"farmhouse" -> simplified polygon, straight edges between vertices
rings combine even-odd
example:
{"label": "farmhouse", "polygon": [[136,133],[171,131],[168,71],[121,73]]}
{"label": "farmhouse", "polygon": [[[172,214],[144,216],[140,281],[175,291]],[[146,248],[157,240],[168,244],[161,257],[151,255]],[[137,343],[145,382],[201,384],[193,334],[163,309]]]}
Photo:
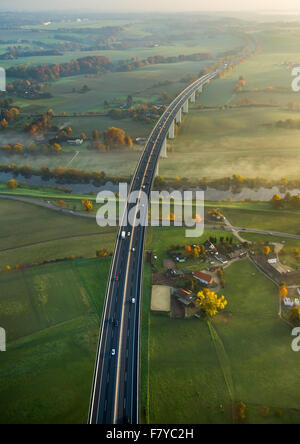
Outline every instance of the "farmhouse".
{"label": "farmhouse", "polygon": [[194,316],[198,312],[199,308],[195,305],[196,297],[191,291],[180,288],[182,289],[174,289],[172,294],[171,305],[172,308],[171,313],[172,318],[188,318]]}
{"label": "farmhouse", "polygon": [[147,141],[147,140],[148,139],[139,137],[135,139],[136,144],[140,145],[144,145]]}
{"label": "farmhouse", "polygon": [[182,289],[177,289],[176,291],[175,289],[174,295],[177,299],[180,302],[186,306],[191,306],[196,299],[196,298],[192,292],[188,290]]}
{"label": "farmhouse", "polygon": [[75,138],[73,139],[68,139],[67,142],[69,145],[74,145],[79,146],[83,144],[83,139],[78,139],[80,138],[75,139]]}
{"label": "farmhouse", "polygon": [[203,284],[207,285],[211,285],[214,283],[214,279],[213,276],[204,273],[202,272],[196,271],[192,273],[193,277],[198,280]]}

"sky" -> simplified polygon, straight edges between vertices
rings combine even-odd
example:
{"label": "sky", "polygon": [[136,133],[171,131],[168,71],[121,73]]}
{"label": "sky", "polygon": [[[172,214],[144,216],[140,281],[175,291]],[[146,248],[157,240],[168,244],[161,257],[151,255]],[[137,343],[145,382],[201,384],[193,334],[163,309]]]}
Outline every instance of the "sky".
{"label": "sky", "polygon": [[51,2],[46,2],[42,0],[13,0],[13,2],[8,2],[1,0],[0,5],[1,10],[29,10],[33,11],[42,10],[65,10],[73,11],[76,9],[88,10],[87,9],[111,12],[142,11],[201,11],[264,11],[268,10],[273,11],[277,11],[300,10],[299,0],[210,0],[209,2],[202,0],[51,0]]}

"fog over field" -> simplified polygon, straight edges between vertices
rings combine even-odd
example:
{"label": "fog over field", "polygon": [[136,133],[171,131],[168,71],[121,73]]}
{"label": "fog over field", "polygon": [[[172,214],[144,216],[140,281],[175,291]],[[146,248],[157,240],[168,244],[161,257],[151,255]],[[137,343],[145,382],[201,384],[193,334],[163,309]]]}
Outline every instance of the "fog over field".
{"label": "fog over field", "polygon": [[[297,0],[288,0],[284,2],[281,0],[266,0],[262,1],[256,0],[251,1],[249,0],[241,2],[236,0],[212,0],[208,3],[203,1],[193,0],[187,0],[183,2],[179,0],[164,0],[163,2],[159,0],[146,0],[142,2],[138,0],[130,0],[126,2],[122,0],[113,0],[105,4],[96,0],[87,0],[83,2],[80,0],[66,0],[62,2],[58,0],[53,0],[50,5],[47,3],[43,3],[38,0],[16,0],[8,6],[10,9],[39,10],[55,10],[53,9],[66,10],[69,8],[76,9],[89,9],[120,12],[121,11],[125,12],[134,10],[145,11],[191,11],[245,11],[269,10],[270,11],[279,10],[277,11],[299,10],[299,4]],[[7,3],[0,6],[1,9],[7,9]]]}

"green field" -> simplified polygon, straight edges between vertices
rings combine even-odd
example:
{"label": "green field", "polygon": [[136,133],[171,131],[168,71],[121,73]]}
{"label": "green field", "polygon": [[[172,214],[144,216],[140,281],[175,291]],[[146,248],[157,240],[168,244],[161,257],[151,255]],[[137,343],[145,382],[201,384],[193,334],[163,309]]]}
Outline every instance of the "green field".
{"label": "green field", "polygon": [[150,332],[149,347],[150,351],[149,364],[150,406],[150,424],[162,424],[166,423],[177,424],[185,423],[190,424],[207,424],[226,423],[230,422],[230,399],[225,386],[222,373],[207,326],[196,320],[187,321],[181,320],[171,321],[167,315],[151,314],[150,319]]}
{"label": "green field", "polygon": [[0,274],[0,325],[6,329],[8,345],[7,353],[1,353],[1,382],[0,386],[1,400],[1,423],[86,423],[99,329],[99,322],[103,305],[110,260],[99,260],[91,259],[59,264],[53,264],[36,267],[25,271],[15,271]]}
{"label": "green field", "polygon": [[252,242],[260,242],[275,243],[273,242],[281,243],[285,244],[286,247],[291,248],[295,247],[296,248],[300,248],[300,240],[298,239],[291,239],[283,237],[277,236],[257,234],[243,232],[241,233],[242,237]]}
{"label": "green field", "polygon": [[220,208],[223,213],[229,220],[232,225],[236,227],[254,228],[254,229],[275,231],[283,233],[300,234],[299,220],[300,216],[300,212],[297,210],[290,210],[286,209],[278,210],[273,209],[269,202],[260,202],[252,203],[248,202],[234,203],[228,203],[220,202],[215,205]]}
{"label": "green field", "polygon": [[152,272],[150,264],[146,264],[144,268],[143,294],[142,311],[141,336],[141,356],[140,360],[141,364],[140,402],[141,407],[142,405],[141,415],[142,423],[149,423],[149,396],[150,392],[149,379],[149,345],[150,315],[152,280]]}
{"label": "green field", "polygon": [[55,211],[44,208],[37,207],[27,203],[12,201],[1,199],[0,204],[0,225],[1,229],[0,268],[2,269],[8,265],[12,266],[29,264],[46,260],[53,260],[73,256],[95,257],[96,250],[100,248],[105,248],[112,251],[114,246],[116,232],[114,228],[101,228],[97,226],[94,219],[83,218],[59,213]]}

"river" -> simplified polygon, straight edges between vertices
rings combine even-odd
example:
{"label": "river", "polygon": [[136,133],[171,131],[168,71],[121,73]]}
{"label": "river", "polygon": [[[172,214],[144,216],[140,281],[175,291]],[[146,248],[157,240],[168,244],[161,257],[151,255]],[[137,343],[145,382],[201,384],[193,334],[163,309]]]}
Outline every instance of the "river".
{"label": "river", "polygon": [[[205,201],[211,201],[226,200],[230,198],[234,201],[242,201],[246,199],[261,201],[268,201],[277,193],[283,197],[287,191],[282,192],[279,187],[275,187],[269,188],[261,187],[257,189],[248,188],[246,187],[237,192],[231,189],[225,191],[216,189],[209,187],[205,191]],[[85,194],[92,192],[97,193],[104,190],[110,190],[108,191],[118,192],[118,185],[108,181],[106,184],[99,187],[90,183],[86,184],[80,183],[73,184],[69,183],[62,183],[64,184],[57,183],[55,179],[44,180],[39,176],[33,176],[29,178],[25,178],[22,176],[15,176],[11,173],[2,173],[0,175],[0,181],[7,181],[14,177],[20,184],[36,185],[37,186],[71,188],[74,193]],[[293,195],[300,194],[300,189],[295,189],[293,190],[287,190]]]}

